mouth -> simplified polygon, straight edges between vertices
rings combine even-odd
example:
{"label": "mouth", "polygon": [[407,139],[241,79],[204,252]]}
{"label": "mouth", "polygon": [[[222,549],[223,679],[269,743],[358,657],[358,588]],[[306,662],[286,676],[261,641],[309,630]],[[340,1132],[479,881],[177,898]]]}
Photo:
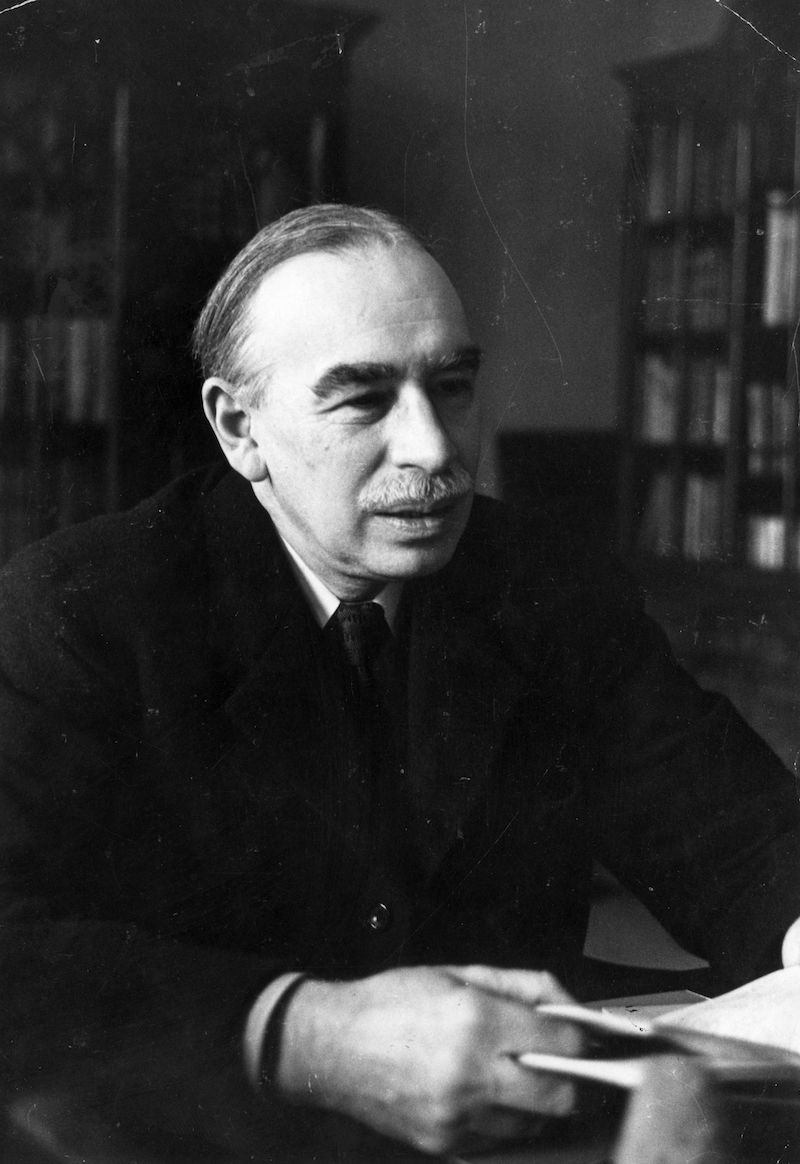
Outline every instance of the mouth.
{"label": "mouth", "polygon": [[464,494],[442,500],[427,502],[404,502],[374,511],[376,516],[394,518],[405,520],[425,520],[446,516],[464,499]]}
{"label": "mouth", "polygon": [[405,502],[374,510],[371,515],[373,519],[378,521],[391,538],[410,543],[437,542],[451,534],[463,510],[464,494],[449,499],[430,502]]}

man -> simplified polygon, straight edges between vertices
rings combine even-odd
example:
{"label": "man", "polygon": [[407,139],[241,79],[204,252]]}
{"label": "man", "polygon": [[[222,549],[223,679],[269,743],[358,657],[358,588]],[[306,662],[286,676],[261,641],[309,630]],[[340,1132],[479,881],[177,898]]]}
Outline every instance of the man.
{"label": "man", "polygon": [[[195,329],[206,413],[232,470],[191,475],[130,512],[61,533],[18,557],[4,573],[2,593],[2,949],[9,1084],[20,1095],[58,1095],[114,1118],[140,1143],[172,1143],[171,1159],[276,1152],[290,1132],[332,1113],[430,1152],[513,1137],[572,1106],[570,1086],[517,1067],[513,1053],[531,1049],[573,1054],[580,1047],[574,1029],[537,1011],[538,1003],[563,1001],[582,952],[592,855],[614,868],[670,927],[733,983],[779,965],[781,942],[800,911],[797,797],[792,779],[723,699],[702,693],[677,667],[626,577],[543,520],[516,518],[471,490],[479,454],[478,357],[458,297],[438,264],[401,225],[381,214],[337,205],[297,211],[257,235],[218,282]],[[787,960],[797,958],[797,927],[784,939]]]}

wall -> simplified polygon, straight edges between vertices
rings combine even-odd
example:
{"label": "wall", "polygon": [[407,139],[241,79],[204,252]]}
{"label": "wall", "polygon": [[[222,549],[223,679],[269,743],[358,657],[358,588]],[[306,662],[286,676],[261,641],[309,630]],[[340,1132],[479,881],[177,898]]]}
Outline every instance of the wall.
{"label": "wall", "polygon": [[488,436],[482,483],[494,484],[493,434],[502,429],[611,429],[615,423],[620,211],[625,155],[626,105],[624,90],[611,74],[618,63],[686,48],[715,37],[723,14],[715,0],[503,0],[482,4],[452,0],[359,0],[359,10],[379,17],[377,24],[353,50],[350,130],[347,165],[351,198],[401,214],[438,244],[443,263],[462,293],[478,339],[486,347],[485,386]]}

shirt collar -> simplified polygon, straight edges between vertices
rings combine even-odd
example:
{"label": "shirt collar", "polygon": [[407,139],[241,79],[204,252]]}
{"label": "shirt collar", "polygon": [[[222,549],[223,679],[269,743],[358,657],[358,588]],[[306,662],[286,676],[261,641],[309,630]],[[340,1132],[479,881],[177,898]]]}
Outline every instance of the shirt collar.
{"label": "shirt collar", "polygon": [[[327,587],[296,552],[292,546],[281,537],[282,542],[288,556],[290,565],[315,619],[320,627],[324,627],[340,605],[340,600]],[[401,582],[389,582],[372,600],[382,607],[390,629],[394,631],[403,586]]]}

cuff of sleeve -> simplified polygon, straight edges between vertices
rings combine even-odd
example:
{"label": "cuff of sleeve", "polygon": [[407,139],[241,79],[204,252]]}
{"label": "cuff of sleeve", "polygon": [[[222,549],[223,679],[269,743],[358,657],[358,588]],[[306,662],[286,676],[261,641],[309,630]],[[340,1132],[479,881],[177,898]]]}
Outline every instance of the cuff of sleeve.
{"label": "cuff of sleeve", "polygon": [[255,1088],[269,1085],[275,1073],[282,1021],[292,996],[307,976],[300,972],[291,972],[280,976],[268,985],[257,998],[250,1011],[246,1022],[244,1036],[244,1058],[247,1077]]}

